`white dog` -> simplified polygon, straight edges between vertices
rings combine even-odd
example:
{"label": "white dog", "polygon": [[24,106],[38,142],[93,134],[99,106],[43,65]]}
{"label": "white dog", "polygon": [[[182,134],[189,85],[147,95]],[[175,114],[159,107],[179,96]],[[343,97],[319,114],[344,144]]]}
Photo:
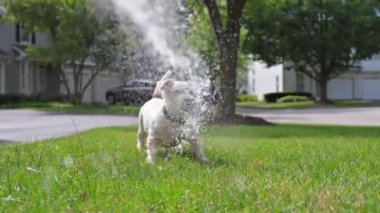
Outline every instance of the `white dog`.
{"label": "white dog", "polygon": [[137,148],[142,151],[146,145],[147,149],[147,161],[152,164],[155,164],[156,150],[158,145],[166,147],[171,147],[178,145],[178,141],[184,139],[190,144],[193,153],[201,162],[207,162],[208,160],[205,156],[196,131],[192,134],[183,135],[183,128],[185,124],[185,120],[189,111],[193,106],[195,97],[192,84],[188,82],[176,81],[169,79],[165,79],[171,74],[166,74],[161,81],[157,83],[157,87],[155,93],[154,98],[144,104],[139,113],[139,123]]}

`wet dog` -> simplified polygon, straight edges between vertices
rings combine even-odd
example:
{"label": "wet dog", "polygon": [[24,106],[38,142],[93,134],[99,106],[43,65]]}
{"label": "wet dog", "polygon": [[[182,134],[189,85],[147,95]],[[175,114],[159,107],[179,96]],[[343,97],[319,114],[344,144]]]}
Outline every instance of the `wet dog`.
{"label": "wet dog", "polygon": [[196,95],[194,91],[194,86],[191,82],[175,81],[171,79],[166,79],[168,75],[165,75],[162,80],[158,82],[154,97],[149,101],[144,104],[140,111],[138,119],[139,123],[137,148],[141,151],[146,147],[147,155],[147,161],[152,164],[155,163],[157,148],[158,146],[171,147],[178,145],[178,141],[185,140],[190,144],[193,153],[200,162],[207,162],[208,160],[204,154],[197,131],[191,131],[184,135],[184,127],[189,116],[189,113],[194,107]]}

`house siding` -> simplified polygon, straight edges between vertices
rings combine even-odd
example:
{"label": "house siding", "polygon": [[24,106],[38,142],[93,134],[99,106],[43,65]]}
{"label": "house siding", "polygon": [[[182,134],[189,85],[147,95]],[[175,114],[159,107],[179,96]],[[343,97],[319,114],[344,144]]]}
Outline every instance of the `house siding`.
{"label": "house siding", "polygon": [[0,49],[8,53],[11,53],[12,51],[12,44],[16,43],[15,42],[15,26],[13,25],[2,23],[0,23],[0,37],[1,35],[0,44]]}
{"label": "house siding", "polygon": [[6,62],[5,60],[1,60],[0,58],[0,94],[5,94],[5,66]]}
{"label": "house siding", "polygon": [[[107,90],[116,87],[120,85],[122,80],[119,73],[111,73],[107,71],[106,71],[100,73],[93,81],[87,89],[83,95],[82,103],[106,103],[105,94]],[[71,92],[73,92],[74,88],[73,77],[71,69],[66,69],[66,80],[68,81]],[[91,70],[88,66],[84,72],[83,79],[83,86],[87,82],[90,77]],[[66,94],[66,90],[64,86],[65,85],[61,85],[61,94]]]}
{"label": "house siding", "polygon": [[42,86],[41,91],[45,91],[46,94],[50,96],[60,94],[60,77],[58,72],[48,68],[46,69],[42,69],[41,72],[40,80],[41,84],[40,85]]}
{"label": "house siding", "polygon": [[[283,65],[278,65],[268,68],[264,62],[254,61],[250,67],[251,74],[249,75],[248,82],[249,93],[257,95],[258,100],[263,100],[265,94],[275,92],[284,92],[284,85]],[[252,87],[251,85],[254,80],[255,84],[255,88],[253,92]],[[267,83],[272,82],[274,83]]]}
{"label": "house siding", "polygon": [[5,92],[9,94],[19,94],[20,92],[20,77],[19,66],[19,62],[12,61],[14,62],[11,62],[6,65],[5,74],[5,81],[6,83],[5,88]]}
{"label": "house siding", "polygon": [[[332,100],[357,100],[380,101],[380,54],[376,54],[371,59],[362,61],[358,65],[362,67],[359,69],[353,69],[333,79],[328,82],[328,98]],[[272,72],[270,68],[266,68],[263,64],[260,69],[255,69],[255,73],[253,76],[250,70],[248,77],[248,89],[254,77],[256,82],[260,82],[255,85],[256,94],[258,95],[259,100],[262,100],[262,96],[263,92],[258,92],[265,90],[267,93],[274,88],[276,83],[274,79],[270,77],[259,77],[262,76],[267,76]],[[290,92],[297,91],[297,76],[295,71],[287,71],[282,68],[276,72],[282,73],[283,91],[286,92]],[[309,77],[304,75],[303,91],[313,94],[317,99],[320,97],[319,86],[316,82]],[[248,92],[252,94],[252,90]],[[269,90],[268,88],[273,88]]]}

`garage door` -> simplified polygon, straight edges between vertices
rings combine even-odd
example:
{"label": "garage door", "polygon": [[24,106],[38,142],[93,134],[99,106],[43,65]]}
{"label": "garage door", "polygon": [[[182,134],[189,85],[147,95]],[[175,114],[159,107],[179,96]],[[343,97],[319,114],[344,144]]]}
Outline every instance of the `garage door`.
{"label": "garage door", "polygon": [[332,79],[328,84],[328,98],[332,100],[337,100],[342,99],[340,100],[349,99],[353,99],[353,79]]}
{"label": "garage door", "polygon": [[364,79],[363,84],[363,99],[368,100],[380,100],[380,79]]}

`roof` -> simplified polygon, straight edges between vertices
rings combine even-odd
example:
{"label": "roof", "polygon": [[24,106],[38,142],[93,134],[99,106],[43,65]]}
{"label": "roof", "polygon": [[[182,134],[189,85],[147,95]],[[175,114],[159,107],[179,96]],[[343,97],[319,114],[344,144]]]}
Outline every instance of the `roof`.
{"label": "roof", "polygon": [[23,59],[27,57],[29,55],[25,52],[27,47],[20,45],[15,45],[17,44],[13,45],[13,50],[17,52],[16,53],[18,54],[18,56],[17,58],[19,59]]}

